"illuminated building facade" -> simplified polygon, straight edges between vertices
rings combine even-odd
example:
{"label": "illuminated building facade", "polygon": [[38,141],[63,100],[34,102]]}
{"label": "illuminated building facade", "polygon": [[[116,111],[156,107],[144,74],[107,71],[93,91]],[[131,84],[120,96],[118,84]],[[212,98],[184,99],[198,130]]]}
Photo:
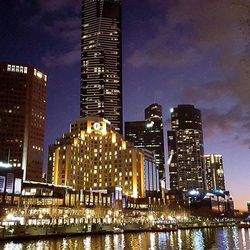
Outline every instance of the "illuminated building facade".
{"label": "illuminated building facade", "polygon": [[207,189],[210,190],[225,190],[225,184],[224,175],[223,162],[222,155],[216,154],[211,154],[209,155],[204,155],[206,169]]}
{"label": "illuminated building facade", "polygon": [[106,0],[98,1],[82,0],[82,22],[81,57],[81,87],[80,110],[81,117],[102,117],[108,119],[116,131],[122,134],[122,125],[123,121],[122,108],[122,71],[121,48],[121,0]]}
{"label": "illuminated building facade", "polygon": [[179,105],[171,110],[171,130],[168,131],[168,148],[169,156],[172,155],[170,163],[169,161],[170,187],[173,190],[181,190],[185,191],[193,189],[206,189],[205,174],[205,166],[203,156],[204,156],[203,137],[202,125],[201,116],[201,112],[192,105]]}
{"label": "illuminated building facade", "polygon": [[165,178],[165,174],[164,151],[164,139],[163,130],[162,113],[162,109],[161,105],[157,104],[153,104],[145,109],[145,121],[141,121],[125,122],[125,139],[131,142],[138,148],[144,148],[150,151],[154,152],[155,156],[156,164],[158,168],[159,172],[159,179],[161,180]]}
{"label": "illuminated building facade", "polygon": [[48,182],[58,185],[63,185],[72,187],[77,189],[90,190],[101,190],[116,186],[121,187],[124,193],[130,196],[137,197],[144,197],[144,154],[140,151],[132,146],[132,144],[124,140],[122,136],[114,130],[109,121],[103,118],[90,118],[81,118],[71,125],[70,132],[63,135],[63,138],[57,140],[55,144],[49,147],[48,170]]}
{"label": "illuminated building facade", "polygon": [[19,167],[23,169],[24,179],[27,180],[40,181],[42,177],[43,154],[45,121],[46,101],[47,76],[33,67],[19,64],[3,63],[0,66],[0,150],[0,161],[8,162],[14,167]]}
{"label": "illuminated building facade", "polygon": [[152,192],[156,192],[160,191],[159,180],[159,171],[156,164],[155,157],[154,153],[153,152],[146,149],[142,149],[142,150],[144,154],[144,171],[145,189],[146,193],[150,194]]}

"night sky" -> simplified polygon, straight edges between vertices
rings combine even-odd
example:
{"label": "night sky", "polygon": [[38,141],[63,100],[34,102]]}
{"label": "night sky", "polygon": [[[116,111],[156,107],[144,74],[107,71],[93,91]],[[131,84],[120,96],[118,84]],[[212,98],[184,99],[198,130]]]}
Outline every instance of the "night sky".
{"label": "night sky", "polygon": [[[124,121],[137,120],[142,120],[146,106],[156,101],[163,106],[165,126],[166,130],[170,128],[170,108],[183,103],[193,104],[202,111],[205,146],[205,153],[218,153],[223,154],[226,183],[226,187],[231,193],[236,203],[236,208],[246,209],[246,201],[250,199],[250,132],[250,20],[250,0],[244,0],[131,0],[123,0],[123,74],[124,96]],[[80,95],[80,0],[1,0],[0,5],[0,61],[25,63],[33,65],[48,75],[48,99],[46,129],[45,148],[64,132],[68,131],[70,123],[79,117]]]}

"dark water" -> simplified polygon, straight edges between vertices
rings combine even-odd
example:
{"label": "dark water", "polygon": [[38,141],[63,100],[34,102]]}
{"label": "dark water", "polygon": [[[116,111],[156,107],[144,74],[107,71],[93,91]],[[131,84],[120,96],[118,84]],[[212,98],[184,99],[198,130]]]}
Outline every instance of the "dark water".
{"label": "dark water", "polygon": [[216,229],[180,230],[176,232],[172,232],[166,233],[162,232],[154,233],[146,232],[148,233],[142,233],[107,235],[86,236],[44,240],[32,241],[16,242],[0,243],[0,249],[9,250],[22,250],[24,249],[31,250],[35,249],[40,250],[72,250],[83,250],[81,249],[90,250],[90,249],[97,250],[101,249],[110,250],[118,250],[122,249],[127,250],[132,249],[136,250],[147,249],[153,250],[154,249],[163,249],[186,250],[191,249],[200,250],[204,249],[237,250],[250,250],[250,229],[224,228],[220,228]]}

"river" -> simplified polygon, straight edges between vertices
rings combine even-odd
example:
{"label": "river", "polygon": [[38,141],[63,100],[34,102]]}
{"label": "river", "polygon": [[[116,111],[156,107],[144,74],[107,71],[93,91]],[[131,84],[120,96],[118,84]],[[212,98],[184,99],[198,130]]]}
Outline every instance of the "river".
{"label": "river", "polygon": [[151,249],[149,250],[160,249],[187,250],[191,249],[198,250],[208,249],[217,250],[215,249],[224,250],[250,250],[250,229],[240,229],[236,228],[218,228],[187,230],[179,230],[175,232],[153,232],[131,233],[108,235],[98,235],[57,238],[43,240],[31,241],[29,240],[21,242],[0,242],[0,249],[9,250],[64,250],[114,250],[118,250],[122,249],[127,250],[131,249],[136,250]]}

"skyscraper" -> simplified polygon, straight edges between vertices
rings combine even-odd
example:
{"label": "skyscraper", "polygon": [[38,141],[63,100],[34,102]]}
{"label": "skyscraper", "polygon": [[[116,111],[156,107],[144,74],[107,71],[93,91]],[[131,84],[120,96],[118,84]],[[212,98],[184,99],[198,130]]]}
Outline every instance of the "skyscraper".
{"label": "skyscraper", "polygon": [[122,113],[122,71],[121,48],[121,0],[82,0],[82,21],[81,54],[81,89],[80,112],[81,117],[86,117],[90,116],[95,117],[103,117],[109,120],[116,131],[122,133],[123,114]]}
{"label": "skyscraper", "polygon": [[223,166],[223,162],[222,155],[216,154],[212,154],[208,155],[204,155],[206,169],[207,189],[210,190],[221,190],[225,191],[224,171]]}
{"label": "skyscraper", "polygon": [[43,156],[44,136],[45,121],[46,101],[47,76],[36,69],[34,67],[20,64],[2,63],[0,65],[0,161],[4,162],[8,162],[14,167],[19,167],[23,169],[24,176],[22,177],[26,180],[41,181],[42,175]]}
{"label": "skyscraper", "polygon": [[206,189],[204,161],[203,157],[204,153],[202,124],[201,117],[201,112],[192,105],[179,105],[171,110],[171,130],[168,131],[168,144],[169,160],[170,188],[174,190],[181,190],[185,191],[193,189]]}
{"label": "skyscraper", "polygon": [[141,121],[125,122],[125,136],[126,140],[131,141],[136,147],[140,148],[144,148],[154,152],[157,166],[159,170],[159,179],[161,180],[165,178],[164,150],[163,122],[162,121],[162,109],[161,105],[154,103],[145,109],[145,121]]}

